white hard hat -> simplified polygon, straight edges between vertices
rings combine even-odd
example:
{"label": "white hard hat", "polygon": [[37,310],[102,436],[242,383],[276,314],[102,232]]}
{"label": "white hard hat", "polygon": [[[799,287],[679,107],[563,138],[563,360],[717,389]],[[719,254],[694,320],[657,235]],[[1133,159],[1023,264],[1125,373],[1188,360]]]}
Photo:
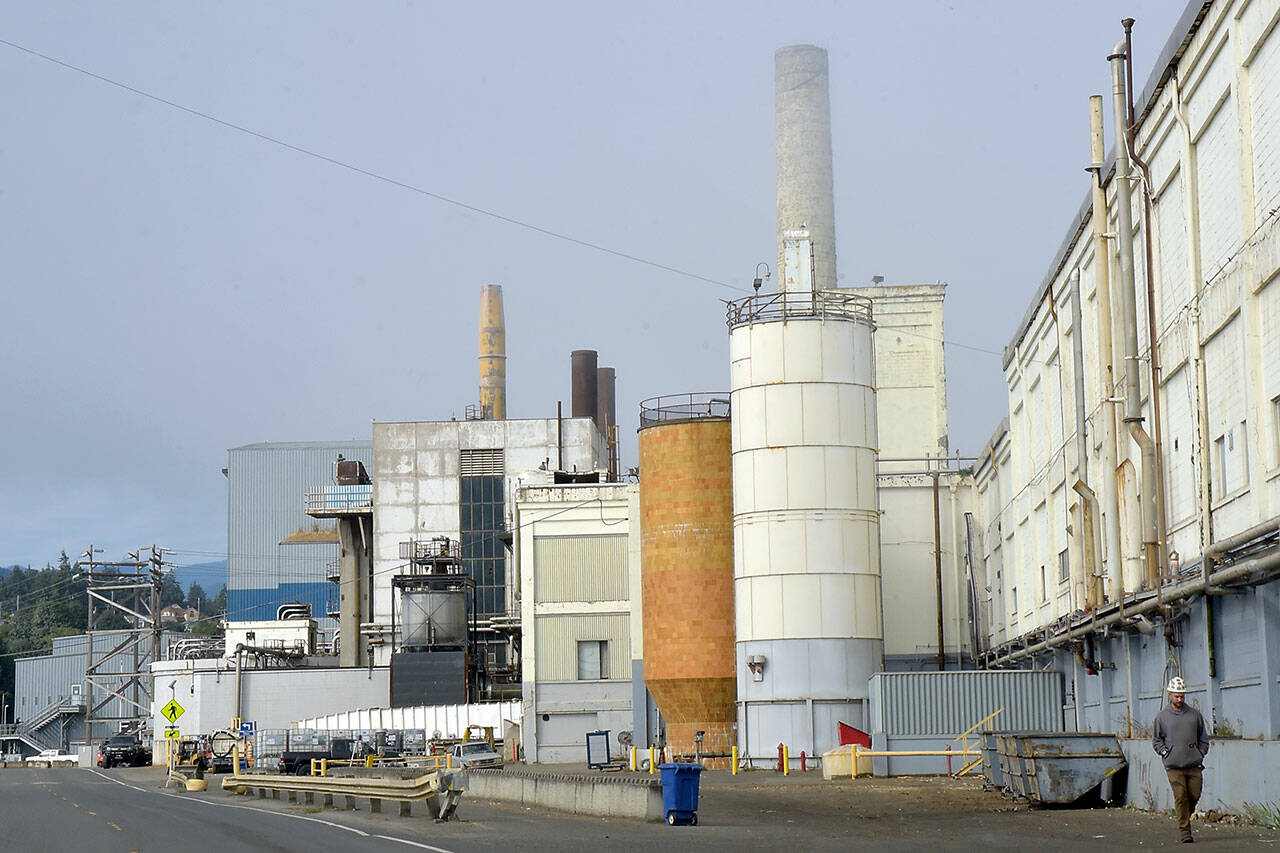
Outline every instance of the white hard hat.
{"label": "white hard hat", "polygon": [[1172,693],[1186,693],[1186,686],[1184,681],[1180,676],[1176,676],[1171,678],[1167,686],[1167,692]]}

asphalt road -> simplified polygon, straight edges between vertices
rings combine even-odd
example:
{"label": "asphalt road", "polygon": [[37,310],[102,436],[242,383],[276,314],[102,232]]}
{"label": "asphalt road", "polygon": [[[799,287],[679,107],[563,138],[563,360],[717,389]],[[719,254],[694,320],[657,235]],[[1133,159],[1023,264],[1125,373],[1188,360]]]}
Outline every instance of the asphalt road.
{"label": "asphalt road", "polygon": [[[786,778],[771,773],[705,774],[697,827],[675,827],[632,820],[567,815],[463,797],[457,820],[439,825],[422,814],[400,819],[393,808],[380,814],[332,809],[222,792],[217,775],[210,778],[210,790],[197,794],[164,789],[164,771],[156,768],[118,768],[107,771],[55,768],[0,770],[0,851],[165,851],[171,853],[210,851],[348,851],[429,850],[445,853],[481,851],[673,851],[816,850],[845,851],[865,845],[877,850],[976,850],[1143,849],[1172,847],[1178,842],[1172,817],[1129,809],[1028,809],[982,788],[979,780],[932,778],[823,782],[819,774]],[[1197,823],[1197,841],[1218,850],[1280,850],[1280,833],[1241,825]]]}

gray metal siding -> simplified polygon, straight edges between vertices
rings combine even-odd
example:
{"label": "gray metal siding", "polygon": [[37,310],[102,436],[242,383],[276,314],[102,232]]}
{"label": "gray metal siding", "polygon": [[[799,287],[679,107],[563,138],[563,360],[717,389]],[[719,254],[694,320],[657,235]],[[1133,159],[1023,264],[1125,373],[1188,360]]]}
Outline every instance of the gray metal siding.
{"label": "gray metal siding", "polygon": [[537,603],[623,601],[629,598],[627,535],[534,536],[535,594]]}
{"label": "gray metal siding", "polygon": [[986,727],[1004,731],[1063,731],[1063,675],[1057,671],[957,671],[937,672],[879,673],[872,676],[870,684],[871,730],[892,735],[945,735],[956,736],[999,708],[1006,709]]}
{"label": "gray metal siding", "polygon": [[372,472],[372,441],[351,441],[339,442],[253,444],[228,450],[228,591],[271,589],[285,583],[325,583],[325,563],[338,558],[337,544],[280,545],[281,540],[298,530],[331,529],[335,521],[311,519],[303,510],[305,489],[330,484],[337,455],[361,461]]}

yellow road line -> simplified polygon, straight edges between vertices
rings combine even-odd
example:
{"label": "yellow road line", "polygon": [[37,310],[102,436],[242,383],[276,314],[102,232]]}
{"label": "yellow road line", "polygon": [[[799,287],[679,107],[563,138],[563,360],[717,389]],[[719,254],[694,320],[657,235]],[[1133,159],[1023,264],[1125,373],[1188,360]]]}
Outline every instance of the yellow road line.
{"label": "yellow road line", "polygon": [[87,811],[88,814],[93,816],[97,816],[97,813],[92,811]]}
{"label": "yellow road line", "polygon": [[119,826],[113,822],[108,822],[108,824],[116,830],[118,831],[122,831],[121,827]]}

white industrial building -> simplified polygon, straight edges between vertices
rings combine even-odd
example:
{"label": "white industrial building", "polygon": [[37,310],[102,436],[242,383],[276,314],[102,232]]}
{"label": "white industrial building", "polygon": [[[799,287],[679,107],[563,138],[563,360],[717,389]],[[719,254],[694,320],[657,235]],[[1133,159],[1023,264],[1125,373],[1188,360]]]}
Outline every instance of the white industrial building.
{"label": "white industrial building", "polygon": [[[373,427],[373,509],[372,610],[369,633],[375,666],[390,663],[393,597],[391,579],[407,565],[402,544],[444,536],[461,543],[462,562],[477,586],[477,609],[481,619],[501,618],[515,612],[508,550],[503,541],[513,514],[514,480],[523,473],[541,470],[592,472],[607,467],[608,455],[603,436],[591,417],[566,418],[376,423]],[[485,641],[487,664],[494,670],[509,666],[506,640],[491,632]]]}
{"label": "white industrial building", "polygon": [[[1127,120],[1123,40],[1092,106],[1093,165],[1083,189],[1090,192],[1004,354],[1010,411],[975,467],[981,508],[978,564],[982,658],[989,666],[1053,666],[1067,673],[1067,719],[1075,727],[1139,738],[1162,703],[1167,678],[1180,674],[1217,737],[1209,762],[1216,802],[1231,807],[1257,795],[1275,758],[1280,719],[1280,486],[1280,283],[1280,5],[1256,0],[1189,2],[1146,87],[1133,94],[1134,158],[1120,144],[1103,156],[1102,116],[1113,138]],[[1232,737],[1261,738],[1249,751],[1234,749]],[[1130,763],[1152,759],[1137,740]]]}
{"label": "white industrial building", "polygon": [[516,485],[514,522],[520,620],[524,627],[521,649],[523,688],[523,744],[527,761],[562,762],[582,760],[585,732],[608,730],[615,753],[636,727],[633,711],[633,672],[641,657],[638,487],[635,483],[552,484],[546,474],[525,479]]}

